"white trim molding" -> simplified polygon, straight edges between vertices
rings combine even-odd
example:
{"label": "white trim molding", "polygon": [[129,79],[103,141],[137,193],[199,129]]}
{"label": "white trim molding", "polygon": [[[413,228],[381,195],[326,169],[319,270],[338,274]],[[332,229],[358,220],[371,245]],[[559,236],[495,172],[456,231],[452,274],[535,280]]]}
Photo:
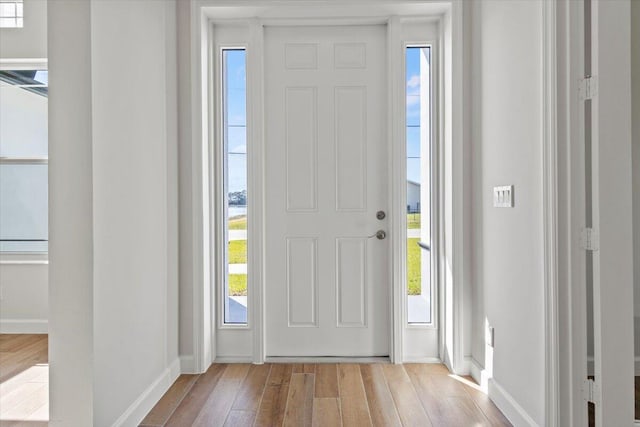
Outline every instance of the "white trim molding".
{"label": "white trim molding", "polygon": [[411,355],[404,355],[403,362],[404,363],[410,363],[433,364],[441,364],[443,363],[441,359],[437,357],[426,357]]}
{"label": "white trim molding", "polygon": [[[445,165],[445,180],[450,179],[452,183],[451,206],[451,236],[445,235],[441,245],[445,246],[447,239],[451,241],[452,252],[450,261],[451,273],[451,294],[444,297],[452,299],[451,316],[453,325],[449,325],[452,334],[451,363],[452,372],[459,375],[465,375],[469,373],[465,368],[464,355],[465,329],[465,289],[470,280],[466,266],[469,262],[465,254],[465,249],[469,243],[470,232],[464,218],[464,213],[468,208],[469,183],[465,181],[465,155],[469,138],[468,121],[465,115],[466,94],[467,86],[464,81],[464,34],[463,23],[465,2],[453,1],[450,12],[451,50],[451,90],[450,97],[447,101],[447,89],[444,90],[445,110],[442,115],[450,114],[451,127],[449,131],[451,135],[451,170],[447,173]],[[447,144],[446,137],[443,144]]]}
{"label": "white trim molding", "polygon": [[[213,266],[215,221],[212,221],[214,195],[211,183],[213,165],[211,161],[213,132],[209,122],[212,116],[210,107],[212,88],[208,41],[212,22],[223,21],[227,24],[249,22],[250,44],[258,49],[262,43],[264,22],[294,25],[300,25],[310,18],[316,25],[324,19],[351,22],[358,16],[368,22],[388,22],[391,41],[399,34],[399,16],[427,15],[445,21],[450,32],[452,57],[448,68],[451,72],[451,99],[446,104],[448,113],[452,115],[452,164],[445,171],[453,182],[454,198],[447,202],[452,204],[454,215],[449,226],[453,230],[439,241],[442,246],[447,238],[453,248],[448,261],[453,270],[450,279],[452,309],[450,330],[455,338],[450,345],[451,362],[456,373],[466,373],[469,364],[464,361],[465,308],[464,291],[467,282],[464,252],[468,241],[464,215],[469,190],[464,173],[464,157],[467,134],[464,111],[466,93],[463,88],[463,5],[457,1],[433,2],[426,0],[415,1],[371,0],[364,9],[359,1],[342,2],[338,0],[299,0],[296,4],[274,0],[250,0],[239,2],[228,0],[195,0],[189,3],[190,59],[188,74],[190,81],[189,92],[181,104],[182,108],[191,112],[181,125],[184,129],[182,149],[190,169],[183,171],[191,199],[181,227],[188,230],[184,251],[192,255],[184,267],[192,278],[185,286],[194,286],[191,294],[193,330],[193,349],[181,349],[193,356],[193,371],[204,372],[214,358],[217,362],[226,358],[215,358],[217,353],[234,352],[229,349],[216,349],[216,343],[223,343],[221,329],[214,324],[219,315],[216,304],[216,270]],[[264,301],[264,240],[258,236],[264,232],[264,201],[260,197],[252,200],[249,228],[252,244],[249,255],[252,275],[248,332],[253,363],[263,363],[265,358]],[[403,268],[395,265],[401,261],[402,249],[393,250],[393,293],[389,298],[393,308],[392,343],[389,352],[392,363],[402,362],[404,317],[403,296],[398,290]],[[264,170],[264,142],[262,137],[264,108],[263,102],[252,103],[249,113],[253,115],[254,127],[248,136],[255,142],[250,181],[259,182]],[[262,72],[246,76],[251,87],[256,89],[255,98],[263,100]],[[395,87],[388,92],[392,102],[399,101],[403,88]],[[403,135],[397,122],[389,127],[389,136]],[[394,231],[401,223],[398,213],[389,212]],[[248,57],[248,61],[255,61],[254,67],[263,67],[262,57]],[[396,241],[401,234],[392,232],[390,238],[400,249],[404,243]],[[255,185],[252,194],[257,195],[262,189]],[[398,201],[393,190],[390,195],[394,203]],[[389,188],[398,188],[394,181]],[[390,159],[392,167],[396,164]]]}
{"label": "white trim molding", "polygon": [[473,378],[480,387],[484,393],[488,393],[488,382],[490,378],[488,372],[475,358],[471,357],[469,362],[470,366],[469,368],[471,377]]}
{"label": "white trim molding", "polygon": [[176,380],[181,372],[181,361],[177,357],[157,378],[153,381],[112,425],[114,427],[138,425]]}
{"label": "white trim molding", "polygon": [[191,37],[190,50],[192,61],[190,72],[190,106],[191,112],[189,125],[191,133],[191,161],[192,216],[191,220],[192,234],[193,302],[193,317],[194,369],[198,372],[205,372],[212,362],[215,352],[215,340],[213,323],[216,313],[216,308],[213,302],[213,290],[211,248],[211,213],[210,208],[211,194],[209,186],[211,173],[211,140],[209,124],[210,77],[207,73],[209,54],[207,43],[209,36],[208,21],[195,1],[190,3],[191,9]]}
{"label": "white trim molding", "polygon": [[248,98],[252,100],[251,111],[247,111],[249,118],[249,133],[247,141],[250,145],[248,177],[250,204],[248,208],[249,217],[248,221],[249,257],[250,313],[250,317],[253,321],[253,363],[258,364],[264,363],[265,357],[265,311],[265,284],[266,248],[263,230],[266,230],[264,197],[266,193],[265,158],[266,151],[264,145],[265,126],[264,103],[264,25],[255,19],[250,21],[249,30],[249,51],[247,57],[247,83]]}
{"label": "white trim molding", "polygon": [[6,252],[0,255],[0,265],[41,265],[46,266],[49,264],[48,257],[48,253],[6,253]]}
{"label": "white trim molding", "polygon": [[194,357],[190,355],[182,355],[184,356],[179,356],[180,366],[180,372],[183,374],[195,374],[200,373],[195,370],[194,359]]}
{"label": "white trim molding", "polygon": [[218,356],[214,359],[214,363],[222,363],[235,364],[239,363],[244,364],[252,363],[253,361],[253,356]]}
{"label": "white trim molding", "polygon": [[542,68],[542,83],[543,91],[542,98],[543,139],[542,143],[543,187],[543,201],[542,206],[544,250],[544,297],[545,369],[545,425],[551,427],[559,426],[559,410],[558,406],[559,390],[558,293],[558,267],[557,263],[558,249],[558,208],[557,121],[557,95],[556,2],[544,1],[542,5],[543,21],[542,43],[543,49]]}
{"label": "white trim molding", "polygon": [[376,363],[387,364],[391,363],[389,357],[267,357],[264,362],[271,363],[295,363],[299,364],[310,363],[316,364],[339,363]]}
{"label": "white trim molding", "polygon": [[498,383],[492,377],[488,382],[488,394],[490,398],[511,423],[515,426],[523,426],[538,427],[538,425],[517,401]]}
{"label": "white trim molding", "polygon": [[0,334],[48,334],[48,319],[0,319]]}
{"label": "white trim molding", "polygon": [[44,69],[48,69],[48,60],[45,58],[0,58],[0,69],[11,70],[21,70]]}
{"label": "white trim molding", "polygon": [[[405,222],[395,209],[390,209],[391,244],[392,264],[391,282],[396,285],[391,287],[392,314],[390,317],[391,323],[390,359],[392,363],[403,363],[404,333],[404,326],[402,321],[405,317],[404,293],[402,284],[406,279],[406,272],[400,261],[406,258],[406,251],[403,236],[406,236]],[[396,16],[390,18],[387,24],[388,74],[388,97],[390,106],[402,105],[404,88],[401,84],[402,80],[401,75],[403,58],[400,52],[391,48],[400,44],[400,19]],[[393,144],[390,148],[390,175],[389,196],[392,206],[404,206],[404,200],[406,196],[403,191],[393,191],[393,189],[406,184],[403,175],[405,157],[404,148],[399,144]],[[404,141],[402,125],[404,110],[399,114],[388,114],[387,130],[389,141]],[[389,113],[394,110],[391,106]]]}

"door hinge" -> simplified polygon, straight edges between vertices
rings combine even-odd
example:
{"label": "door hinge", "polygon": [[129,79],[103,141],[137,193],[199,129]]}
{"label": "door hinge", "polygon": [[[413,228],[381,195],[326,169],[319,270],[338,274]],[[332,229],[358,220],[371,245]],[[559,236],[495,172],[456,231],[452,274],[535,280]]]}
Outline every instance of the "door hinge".
{"label": "door hinge", "polygon": [[581,244],[583,249],[590,251],[597,251],[599,248],[599,237],[597,231],[592,228],[584,228],[582,231],[581,240]]}
{"label": "door hinge", "polygon": [[580,81],[579,86],[579,90],[580,96],[582,100],[589,100],[594,98],[598,93],[598,82],[596,76],[588,76],[581,80]]}
{"label": "door hinge", "polygon": [[583,382],[582,395],[583,393],[583,399],[588,402],[591,402],[597,405],[599,403],[600,395],[599,385],[592,379],[588,379]]}

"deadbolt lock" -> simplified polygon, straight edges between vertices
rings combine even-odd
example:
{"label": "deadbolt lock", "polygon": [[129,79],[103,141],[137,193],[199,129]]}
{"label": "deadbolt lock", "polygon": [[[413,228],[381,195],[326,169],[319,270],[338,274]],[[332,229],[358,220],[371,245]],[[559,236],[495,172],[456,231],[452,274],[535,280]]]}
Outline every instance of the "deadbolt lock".
{"label": "deadbolt lock", "polygon": [[381,210],[376,213],[376,218],[379,220],[383,220],[386,216],[385,212]]}

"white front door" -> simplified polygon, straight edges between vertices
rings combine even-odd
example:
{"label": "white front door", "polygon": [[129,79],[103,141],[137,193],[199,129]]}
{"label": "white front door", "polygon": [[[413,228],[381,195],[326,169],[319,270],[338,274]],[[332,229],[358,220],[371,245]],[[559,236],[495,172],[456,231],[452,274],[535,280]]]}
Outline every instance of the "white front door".
{"label": "white front door", "polygon": [[386,26],[325,26],[321,27],[266,27],[265,36],[266,163],[266,288],[266,356],[382,356],[390,354],[390,304],[391,292],[389,239],[370,237],[378,230],[388,231],[388,218],[378,220],[375,213],[389,210],[386,99]]}

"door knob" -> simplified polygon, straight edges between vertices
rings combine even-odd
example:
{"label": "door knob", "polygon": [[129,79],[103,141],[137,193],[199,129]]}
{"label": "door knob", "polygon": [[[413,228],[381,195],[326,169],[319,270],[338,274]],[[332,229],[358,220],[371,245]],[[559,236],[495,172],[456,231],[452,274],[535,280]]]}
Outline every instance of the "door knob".
{"label": "door knob", "polygon": [[382,240],[386,238],[386,232],[383,230],[378,230],[375,234],[368,236],[367,237],[367,238],[371,238],[375,237],[380,240]]}

